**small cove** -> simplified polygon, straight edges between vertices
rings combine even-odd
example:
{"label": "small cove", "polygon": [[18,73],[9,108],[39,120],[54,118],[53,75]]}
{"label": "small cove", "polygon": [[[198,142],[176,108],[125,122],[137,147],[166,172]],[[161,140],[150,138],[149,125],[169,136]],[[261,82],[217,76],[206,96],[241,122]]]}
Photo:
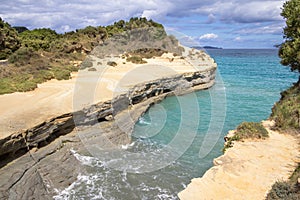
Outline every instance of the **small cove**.
{"label": "small cove", "polygon": [[[172,155],[162,153],[160,149],[166,147],[178,133],[183,120],[186,133],[196,131],[192,137],[192,142],[182,156],[172,162],[169,162],[167,166],[147,173],[133,173],[125,170],[121,171],[107,167],[106,163],[95,158],[81,155],[74,153],[86,168],[87,173],[80,175],[77,181],[58,195],[55,199],[177,199],[177,193],[184,189],[192,178],[202,176],[208,168],[212,167],[212,159],[222,154],[223,140],[224,135],[243,121],[260,121],[267,118],[271,112],[271,107],[280,97],[280,92],[297,80],[297,75],[292,73],[286,68],[280,65],[276,50],[211,50],[207,52],[216,60],[225,87],[226,97],[226,113],[225,122],[219,137],[212,139],[213,147],[207,156],[199,159],[199,151],[211,124],[215,123],[211,118],[213,112],[212,105],[212,94],[223,89],[219,82],[211,89],[198,92],[178,97],[169,97],[160,103],[151,107],[147,113],[141,117],[135,127],[132,137],[132,144],[127,147],[127,151],[142,153],[152,152],[160,164]],[[183,104],[192,105],[183,111],[182,111]],[[127,160],[127,163],[139,162],[135,160]],[[195,107],[195,97],[197,102]]]}

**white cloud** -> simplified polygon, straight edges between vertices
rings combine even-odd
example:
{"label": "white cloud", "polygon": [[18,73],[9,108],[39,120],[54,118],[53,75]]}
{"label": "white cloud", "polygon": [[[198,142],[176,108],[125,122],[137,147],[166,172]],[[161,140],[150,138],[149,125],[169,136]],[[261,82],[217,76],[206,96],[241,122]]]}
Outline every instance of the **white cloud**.
{"label": "white cloud", "polygon": [[210,14],[209,13],[208,18],[206,22],[208,24],[210,24],[216,21],[216,17],[212,14]]}
{"label": "white cloud", "polygon": [[218,35],[217,35],[213,33],[207,33],[209,34],[205,34],[199,37],[199,40],[210,40],[218,38]]}
{"label": "white cloud", "polygon": [[235,38],[234,41],[242,41],[242,38],[238,36],[238,37]]}
{"label": "white cloud", "polygon": [[[212,23],[220,20],[230,24],[232,22],[245,23],[279,21],[283,19],[280,16],[281,9],[284,0],[200,0],[185,0],[187,1],[171,0],[162,1],[158,0],[119,0],[115,1],[93,0],[74,0],[70,1],[50,0],[42,0],[38,1],[28,0],[2,0],[1,6],[0,16],[9,22],[20,25],[25,22],[25,26],[35,26],[42,25],[46,17],[48,25],[52,26],[49,28],[57,28],[68,25],[71,27],[78,28],[83,25],[91,25],[89,23],[104,25],[111,23],[122,18],[127,19],[133,16],[143,16],[163,22],[166,17],[176,17],[174,18],[187,17],[193,15],[199,15],[204,16],[208,19],[205,23]],[[23,20],[23,16],[27,16],[27,20]],[[28,18],[29,14],[33,17]]]}
{"label": "white cloud", "polygon": [[263,25],[259,24],[255,26],[252,26],[240,29],[234,32],[234,33],[246,35],[253,34],[257,34],[255,35],[262,34],[266,34],[281,35],[283,31],[282,28],[284,25],[284,23],[280,22],[279,23],[275,23],[266,25]]}
{"label": "white cloud", "polygon": [[[131,17],[147,17],[164,24],[166,26],[171,26],[192,36],[196,36],[200,30],[207,34],[197,37],[183,37],[182,41],[189,43],[199,42],[213,44],[221,42],[223,38],[233,38],[230,42],[234,42],[234,38],[241,36],[243,42],[247,41],[243,35],[247,35],[247,38],[264,36],[264,40],[271,35],[273,39],[277,37],[282,39],[282,28],[284,25],[284,21],[280,15],[282,5],[285,0],[184,0],[167,0],[163,1],[159,0],[117,0],[113,1],[101,0],[73,0],[69,1],[53,0],[1,0],[0,17],[14,26],[25,26],[30,29],[42,27],[52,28],[59,32],[64,32],[81,28],[90,25],[107,25],[112,23],[121,19],[127,20]],[[222,34],[222,38],[217,37]]]}
{"label": "white cloud", "polygon": [[211,15],[218,16],[219,20],[230,23],[231,22],[245,23],[264,22],[277,21],[281,21],[282,19],[280,15],[281,10],[284,0],[266,0],[268,1],[260,0],[229,0],[231,1],[223,0],[218,1],[211,1],[211,4],[204,5],[197,8],[192,11],[193,13]]}

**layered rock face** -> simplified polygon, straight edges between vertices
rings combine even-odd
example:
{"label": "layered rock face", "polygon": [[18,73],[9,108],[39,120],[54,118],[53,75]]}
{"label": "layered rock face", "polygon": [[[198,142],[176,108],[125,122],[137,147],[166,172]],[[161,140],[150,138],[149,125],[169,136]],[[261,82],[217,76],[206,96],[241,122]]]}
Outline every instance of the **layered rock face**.
{"label": "layered rock face", "polygon": [[[214,65],[201,71],[183,73],[168,77],[137,84],[132,87],[126,92],[119,95],[110,100],[92,105],[78,111],[66,114],[53,118],[25,131],[16,133],[0,140],[0,148],[1,164],[0,175],[2,178],[0,189],[0,197],[7,199],[12,199],[45,198],[49,198],[55,194],[54,188],[63,188],[67,186],[75,180],[80,170],[80,165],[70,152],[70,148],[76,148],[84,151],[81,141],[78,137],[77,132],[96,125],[101,126],[104,133],[117,145],[130,143],[130,134],[136,121],[148,108],[152,104],[163,99],[168,95],[180,95],[195,89],[205,89],[211,87],[214,82],[216,66]],[[120,124],[116,124],[114,119],[123,117],[122,121],[127,125],[126,131],[119,129]],[[130,122],[126,119],[125,112],[131,112],[131,117]]]}
{"label": "layered rock face", "polygon": [[[83,140],[93,143],[101,142],[101,137],[105,137],[111,143],[118,147],[122,144],[128,144],[131,139],[130,135],[137,120],[152,105],[170,95],[181,95],[190,91],[210,88],[214,83],[216,68],[216,64],[205,52],[180,46],[178,40],[173,36],[168,36],[162,26],[152,22],[148,22],[146,27],[131,30],[123,31],[102,42],[104,35],[98,34],[97,47],[90,49],[79,43],[65,44],[66,52],[90,52],[85,60],[81,63],[79,72],[72,74],[73,79],[62,81],[50,80],[49,82],[39,85],[35,91],[24,93],[16,93],[0,96],[0,199],[51,199],[59,190],[68,186],[75,181],[78,175],[84,170],[72,152],[72,149],[81,153],[90,154]],[[78,63],[69,63],[77,68]]]}
{"label": "layered rock face", "polygon": [[17,156],[28,151],[33,148],[39,148],[48,144],[56,138],[71,132],[76,126],[80,126],[93,125],[99,122],[107,121],[113,118],[109,117],[116,115],[120,112],[134,105],[142,102],[150,98],[165,94],[181,94],[186,92],[193,87],[198,86],[204,89],[209,87],[213,84],[215,76],[215,68],[202,72],[188,73],[154,81],[137,85],[128,91],[128,93],[122,94],[111,100],[93,105],[80,111],[65,114],[51,119],[23,132],[20,132],[0,140],[0,156],[2,161],[1,165],[3,166],[9,159]]}

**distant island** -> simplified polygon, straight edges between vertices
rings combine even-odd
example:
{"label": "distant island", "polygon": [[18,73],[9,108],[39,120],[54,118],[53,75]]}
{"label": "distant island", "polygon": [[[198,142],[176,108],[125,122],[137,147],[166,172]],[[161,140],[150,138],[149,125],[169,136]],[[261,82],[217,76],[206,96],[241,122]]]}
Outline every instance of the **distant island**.
{"label": "distant island", "polygon": [[200,49],[204,49],[202,48],[207,49],[224,49],[221,47],[207,46],[194,46],[191,48]]}

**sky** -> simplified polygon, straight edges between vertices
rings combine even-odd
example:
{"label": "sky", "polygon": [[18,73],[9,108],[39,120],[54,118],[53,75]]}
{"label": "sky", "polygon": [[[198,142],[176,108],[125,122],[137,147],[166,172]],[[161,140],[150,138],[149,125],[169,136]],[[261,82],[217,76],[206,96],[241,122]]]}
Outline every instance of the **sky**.
{"label": "sky", "polygon": [[118,0],[114,1],[102,0],[71,0],[67,1],[57,0],[1,0],[0,17],[13,26],[25,26],[30,29],[39,28],[44,27],[54,29],[58,32],[62,33],[85,27],[89,25],[95,26],[112,24],[112,23],[121,19],[129,20],[132,17],[146,17],[163,24],[169,34],[173,34],[184,44],[190,46],[215,46],[225,48],[273,48],[274,45],[279,44],[283,41],[282,29],[285,25],[284,19],[280,16],[281,10],[284,0],[186,0],[182,1],[176,0]]}

